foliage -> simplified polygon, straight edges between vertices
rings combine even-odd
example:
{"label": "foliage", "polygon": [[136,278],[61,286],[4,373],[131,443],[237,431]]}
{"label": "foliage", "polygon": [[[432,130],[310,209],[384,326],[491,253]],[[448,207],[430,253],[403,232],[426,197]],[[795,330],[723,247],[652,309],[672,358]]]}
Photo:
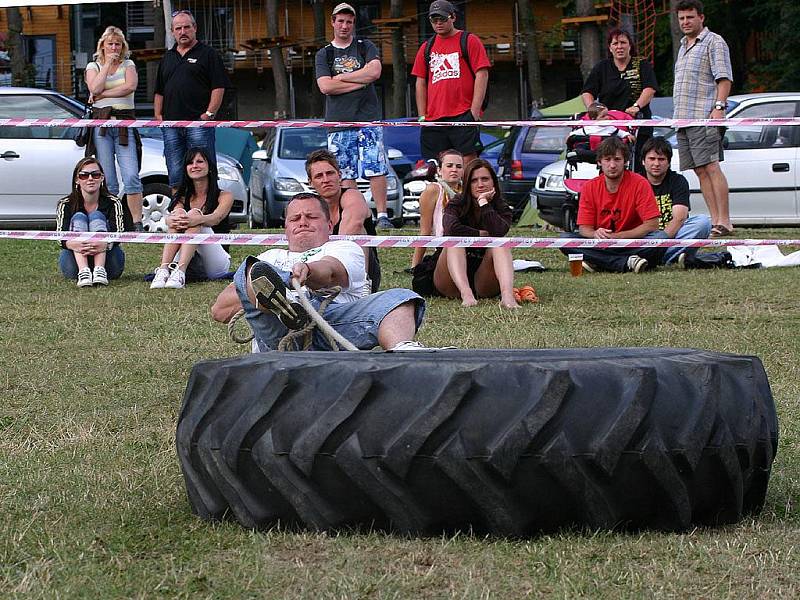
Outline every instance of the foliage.
{"label": "foliage", "polygon": [[752,5],[747,11],[756,22],[764,25],[760,30],[768,33],[764,37],[764,48],[768,53],[768,60],[752,65],[753,81],[771,91],[795,91],[800,89],[800,55],[797,50],[800,46],[800,4],[783,0],[754,0]]}

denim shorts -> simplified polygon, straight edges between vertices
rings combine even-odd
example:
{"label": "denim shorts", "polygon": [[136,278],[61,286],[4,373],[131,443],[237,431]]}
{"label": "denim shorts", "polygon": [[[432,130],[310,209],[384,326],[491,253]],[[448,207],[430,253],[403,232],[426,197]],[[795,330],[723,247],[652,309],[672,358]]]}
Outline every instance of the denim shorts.
{"label": "denim shorts", "polygon": [[388,173],[383,137],[383,131],[381,127],[365,127],[360,129],[349,129],[333,131],[328,136],[328,149],[336,155],[340,167],[341,179],[346,180],[354,180],[361,177],[366,178],[384,175]]}
{"label": "denim shorts", "polygon": [[[324,312],[324,318],[335,330],[361,350],[369,350],[379,345],[377,336],[380,324],[387,314],[399,306],[410,301],[415,301],[415,318],[417,331],[423,322],[425,310],[425,302],[418,294],[406,289],[392,289],[367,296],[352,302],[330,304]],[[245,311],[245,316],[254,334],[258,348],[261,352],[277,349],[279,342],[290,331],[273,314],[260,311],[250,302],[246,290],[245,261],[234,274],[234,284],[239,298]],[[311,350],[332,350],[326,338],[315,328]],[[318,310],[322,299],[312,294],[310,302]],[[285,283],[288,283],[290,273],[276,268],[275,271],[280,274]]]}

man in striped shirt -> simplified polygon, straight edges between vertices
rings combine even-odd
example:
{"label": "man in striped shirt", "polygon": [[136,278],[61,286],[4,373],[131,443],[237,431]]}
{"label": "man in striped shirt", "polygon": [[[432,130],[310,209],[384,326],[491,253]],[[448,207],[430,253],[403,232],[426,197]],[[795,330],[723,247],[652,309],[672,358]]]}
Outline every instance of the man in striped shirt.
{"label": "man in striped shirt", "polygon": [[[728,46],[721,36],[710,31],[704,24],[703,4],[698,0],[680,0],[676,7],[679,26],[684,33],[674,67],[674,119],[723,119],[732,82],[732,71]],[[732,231],[729,209],[728,183],[719,163],[724,159],[722,147],[724,128],[710,127],[689,127],[679,129],[677,135],[681,170],[693,169],[697,175],[713,224],[710,237],[721,237],[730,235]]]}

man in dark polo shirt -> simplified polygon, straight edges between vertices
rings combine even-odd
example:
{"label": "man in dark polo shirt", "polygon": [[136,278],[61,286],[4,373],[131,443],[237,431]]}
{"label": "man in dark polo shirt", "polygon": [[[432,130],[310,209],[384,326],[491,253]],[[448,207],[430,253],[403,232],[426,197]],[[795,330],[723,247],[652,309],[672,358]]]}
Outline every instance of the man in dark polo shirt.
{"label": "man in dark polo shirt", "polygon": [[[217,51],[197,39],[197,26],[193,16],[189,10],[180,10],[173,14],[171,29],[176,41],[175,46],[166,52],[158,68],[154,99],[154,112],[157,120],[213,120],[222,102],[228,79],[221,57]],[[215,133],[213,128],[165,128],[163,132],[164,142],[164,154],[168,170],[170,188],[177,189],[184,176],[184,159],[187,149],[194,147],[206,148],[210,157],[215,160]]]}

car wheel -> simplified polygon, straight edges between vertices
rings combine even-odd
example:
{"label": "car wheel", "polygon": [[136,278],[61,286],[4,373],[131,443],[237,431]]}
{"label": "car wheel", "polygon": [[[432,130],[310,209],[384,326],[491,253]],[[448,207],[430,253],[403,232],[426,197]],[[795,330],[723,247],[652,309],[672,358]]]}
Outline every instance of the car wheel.
{"label": "car wheel", "polygon": [[564,231],[569,232],[575,232],[577,228],[575,210],[569,206],[565,206],[563,210],[563,217],[562,222]]}
{"label": "car wheel", "polygon": [[161,232],[165,233],[169,230],[166,221],[167,210],[171,201],[171,189],[167,184],[161,183],[149,183],[144,186],[142,213],[142,223],[145,230],[149,232]]}

